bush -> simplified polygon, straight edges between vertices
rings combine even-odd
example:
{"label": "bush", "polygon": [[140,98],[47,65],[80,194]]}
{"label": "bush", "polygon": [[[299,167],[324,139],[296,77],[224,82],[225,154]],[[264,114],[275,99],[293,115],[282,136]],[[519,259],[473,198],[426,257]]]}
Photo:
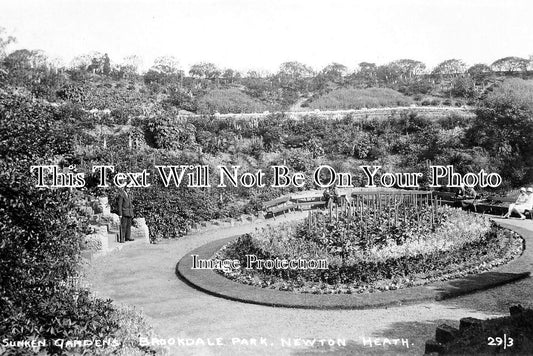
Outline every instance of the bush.
{"label": "bush", "polygon": [[[72,154],[70,139],[72,129],[69,124],[57,119],[52,109],[26,98],[7,94],[0,94],[0,156],[4,158],[0,162],[0,234],[2,238],[0,246],[0,281],[0,304],[0,335],[8,340],[102,339],[115,336],[120,327],[114,316],[115,312],[110,300],[101,300],[90,297],[89,291],[71,287],[66,281],[78,274],[81,249],[84,243],[83,235],[88,232],[87,219],[77,208],[81,195],[79,191],[68,189],[37,188],[35,178],[30,176],[30,165],[55,163],[60,156],[67,157]],[[59,354],[66,351],[49,342],[46,351],[51,354]],[[92,354],[97,352],[97,348],[90,348]]]}
{"label": "bush", "polygon": [[412,104],[412,99],[394,90],[386,88],[370,88],[366,89],[341,89],[335,90],[311,102],[309,106],[311,109],[330,110],[343,110],[367,108],[406,106]]}
{"label": "bush", "polygon": [[533,179],[533,142],[530,137],[533,130],[533,82],[515,78],[506,80],[497,87],[481,102],[476,111],[476,117],[467,135],[471,141],[471,146],[478,146],[488,151],[492,158],[492,163],[497,166],[503,179],[515,186],[532,183]]}
{"label": "bush", "polygon": [[198,99],[198,109],[200,113],[212,114],[217,112],[221,114],[232,113],[252,113],[263,112],[267,109],[265,105],[249,96],[237,89],[233,88],[231,89],[220,89],[212,90],[202,97]]}

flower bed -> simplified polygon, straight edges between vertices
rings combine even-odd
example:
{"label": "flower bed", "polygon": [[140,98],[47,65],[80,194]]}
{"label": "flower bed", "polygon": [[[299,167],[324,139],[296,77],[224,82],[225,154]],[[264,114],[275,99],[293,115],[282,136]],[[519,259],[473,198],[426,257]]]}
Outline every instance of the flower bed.
{"label": "flower bed", "polygon": [[[484,217],[448,207],[438,207],[432,226],[420,219],[433,207],[420,208],[420,216],[408,211],[394,224],[385,222],[391,217],[386,212],[363,220],[344,218],[330,220],[324,216],[314,217],[315,223],[311,226],[309,219],[303,222],[288,224],[275,228],[267,228],[253,234],[246,234],[221,249],[215,258],[223,259],[238,259],[243,268],[218,272],[235,281],[256,286],[306,293],[358,293],[401,288],[425,284],[437,280],[455,278],[487,270],[504,263],[521,254],[523,245],[522,239],[513,232],[500,228]],[[314,260],[327,259],[328,269],[272,269],[262,268],[246,269],[246,255],[255,255],[257,259]]]}

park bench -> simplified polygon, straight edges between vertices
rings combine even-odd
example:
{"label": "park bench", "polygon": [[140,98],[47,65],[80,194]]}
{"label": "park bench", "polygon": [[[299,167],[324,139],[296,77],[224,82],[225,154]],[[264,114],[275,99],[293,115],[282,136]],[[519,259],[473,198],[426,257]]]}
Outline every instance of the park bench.
{"label": "park bench", "polygon": [[283,196],[264,203],[262,208],[265,210],[267,217],[274,217],[275,219],[276,214],[283,213],[285,214],[287,211],[291,211],[297,208],[291,201],[291,196]]}
{"label": "park bench", "polygon": [[324,208],[327,203],[326,201],[320,200],[319,201],[315,200],[316,201],[311,201],[297,202],[296,205],[297,209],[301,211],[305,210],[309,210],[315,208]]}

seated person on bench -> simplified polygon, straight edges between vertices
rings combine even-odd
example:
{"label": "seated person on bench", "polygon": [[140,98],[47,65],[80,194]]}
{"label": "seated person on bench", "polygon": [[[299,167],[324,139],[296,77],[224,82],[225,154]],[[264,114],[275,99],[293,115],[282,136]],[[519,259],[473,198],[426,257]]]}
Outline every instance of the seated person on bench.
{"label": "seated person on bench", "polygon": [[476,199],[477,195],[477,194],[473,188],[471,187],[465,187],[465,185],[461,185],[458,192],[457,191],[456,197],[459,199]]}
{"label": "seated person on bench", "polygon": [[473,188],[471,187],[466,187],[465,187],[464,183],[460,188],[456,195],[457,199],[461,200],[461,206],[463,209],[467,209],[471,206],[473,206],[475,211],[475,199],[477,198],[477,194]]}
{"label": "seated person on bench", "polygon": [[520,219],[524,220],[526,218],[524,214],[525,211],[531,211],[533,208],[533,188],[528,188],[527,191],[523,188],[520,189],[520,194],[517,200],[514,204],[510,204],[508,211],[504,216],[504,218],[508,218],[513,212],[517,213],[520,217]]}

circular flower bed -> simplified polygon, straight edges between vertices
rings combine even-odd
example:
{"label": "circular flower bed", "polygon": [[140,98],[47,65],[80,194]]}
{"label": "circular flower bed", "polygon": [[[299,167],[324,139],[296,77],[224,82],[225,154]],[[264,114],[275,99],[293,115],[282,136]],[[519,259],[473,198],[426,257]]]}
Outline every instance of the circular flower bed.
{"label": "circular flower bed", "polygon": [[[223,247],[214,258],[239,260],[241,268],[216,271],[235,281],[260,287],[305,293],[358,293],[390,290],[425,284],[438,280],[444,280],[481,272],[505,263],[520,255],[523,248],[523,240],[515,233],[499,227],[485,217],[449,207],[420,207],[402,207],[404,211],[391,222],[390,209],[386,208],[371,215],[360,215],[354,214],[332,217],[322,213],[313,213],[303,222],[289,223],[240,236],[237,240]],[[257,260],[327,260],[327,269],[316,269],[282,268],[256,264],[250,269],[246,268],[250,261],[248,255],[254,255]]]}

